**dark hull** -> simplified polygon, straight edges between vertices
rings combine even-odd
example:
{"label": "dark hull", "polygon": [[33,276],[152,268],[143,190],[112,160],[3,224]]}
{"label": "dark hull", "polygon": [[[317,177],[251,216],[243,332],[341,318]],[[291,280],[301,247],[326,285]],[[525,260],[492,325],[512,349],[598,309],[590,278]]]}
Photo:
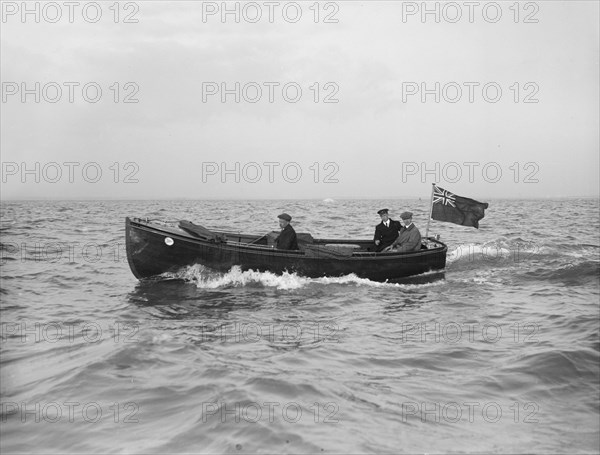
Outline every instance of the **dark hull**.
{"label": "dark hull", "polygon": [[[352,274],[375,281],[391,281],[432,271],[442,271],[445,267],[447,247],[439,241],[435,242],[435,247],[412,253],[372,253],[367,251],[373,243],[368,240],[315,240],[309,251],[284,251],[271,248],[266,245],[250,245],[248,240],[260,236],[246,236],[239,234],[227,234],[228,241],[223,243],[196,238],[182,229],[126,218],[126,246],[128,262],[134,275],[139,279],[149,278],[167,272],[174,272],[185,266],[199,264],[224,272],[237,265],[243,270],[267,271],[280,274],[286,271],[308,277],[337,276]],[[357,254],[343,255],[329,249],[324,245],[353,243],[360,247]]]}

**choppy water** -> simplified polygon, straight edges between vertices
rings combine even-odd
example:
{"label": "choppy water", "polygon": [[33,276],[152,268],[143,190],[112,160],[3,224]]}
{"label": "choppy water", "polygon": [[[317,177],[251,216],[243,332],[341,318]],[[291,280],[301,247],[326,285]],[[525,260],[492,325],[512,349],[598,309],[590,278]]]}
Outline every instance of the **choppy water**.
{"label": "choppy water", "polygon": [[6,202],[2,204],[1,324],[1,452],[230,453],[352,453],[395,452],[596,453],[600,451],[599,320],[600,225],[598,200],[576,200],[492,200],[480,230],[433,221],[431,230],[450,246],[445,280],[423,285],[382,284],[354,278],[318,279],[234,270],[222,275],[194,266],[159,282],[139,283],[129,271],[124,252],[124,216],[141,216],[165,220],[188,219],[209,227],[260,233],[276,229],[276,215],[284,210],[293,215],[296,231],[329,237],[371,237],[379,207],[388,206],[395,216],[410,208],[423,234],[429,201],[308,201]]}

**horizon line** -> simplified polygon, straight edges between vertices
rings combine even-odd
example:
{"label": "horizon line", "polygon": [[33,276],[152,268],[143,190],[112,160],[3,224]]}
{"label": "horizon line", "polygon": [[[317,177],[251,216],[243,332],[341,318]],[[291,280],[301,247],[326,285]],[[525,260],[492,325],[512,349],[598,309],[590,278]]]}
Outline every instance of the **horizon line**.
{"label": "horizon line", "polygon": [[[254,200],[258,201],[307,200],[323,201],[328,200],[398,200],[408,199],[429,200],[429,197],[417,196],[405,196],[400,198],[380,197],[332,197],[320,198],[315,197],[301,198],[202,198],[179,197],[167,198],[131,198],[109,197],[73,198],[42,198],[38,197],[24,198],[0,198],[0,203],[5,202],[15,202],[38,201],[47,202],[58,201],[249,201]],[[557,199],[600,199],[600,195],[572,195],[567,196],[556,196],[534,197],[512,196],[501,197],[495,196],[478,196],[476,197],[495,200],[510,199],[542,200]]]}

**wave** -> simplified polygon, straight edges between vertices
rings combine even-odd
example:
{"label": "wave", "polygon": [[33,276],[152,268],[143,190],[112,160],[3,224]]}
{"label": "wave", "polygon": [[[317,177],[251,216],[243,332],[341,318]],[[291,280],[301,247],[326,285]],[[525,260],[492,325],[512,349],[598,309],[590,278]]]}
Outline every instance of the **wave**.
{"label": "wave", "polygon": [[594,284],[596,287],[599,283],[600,277],[600,264],[595,261],[584,261],[577,264],[571,263],[562,264],[552,268],[538,268],[535,270],[524,273],[520,278],[537,281],[542,280],[553,282],[559,282],[565,285],[571,285]]}
{"label": "wave", "polygon": [[520,261],[533,258],[541,255],[547,253],[547,247],[536,242],[519,239],[509,240],[501,236],[500,238],[480,244],[472,243],[462,244],[449,251],[447,255],[447,263],[482,261],[492,264],[501,262],[512,261]]}
{"label": "wave", "polygon": [[167,279],[179,279],[193,283],[200,289],[214,289],[232,287],[256,286],[271,287],[281,290],[296,290],[312,285],[350,285],[376,287],[399,287],[405,289],[434,285],[440,281],[419,284],[419,279],[440,275],[439,271],[429,272],[406,279],[413,280],[415,284],[407,284],[383,282],[377,282],[351,274],[338,277],[330,277],[310,278],[294,273],[285,272],[280,275],[270,272],[263,272],[252,270],[242,271],[239,266],[234,266],[227,273],[222,273],[201,265],[192,265],[173,273],[166,273],[161,276]]}
{"label": "wave", "polygon": [[597,377],[598,353],[589,349],[580,349],[576,350],[557,350],[538,352],[525,355],[514,361],[505,371],[510,375],[518,374],[520,372],[524,372],[535,377],[537,381],[548,384],[553,384],[566,385],[572,387],[577,387],[588,386],[595,383]]}
{"label": "wave", "polygon": [[473,243],[461,244],[449,250],[446,261],[450,264],[464,262],[485,262],[491,264],[498,264],[504,262],[520,262],[550,259],[554,260],[561,259],[589,259],[598,261],[600,257],[600,246],[589,244],[566,244],[525,240],[520,238],[510,239],[501,237],[481,244]]}

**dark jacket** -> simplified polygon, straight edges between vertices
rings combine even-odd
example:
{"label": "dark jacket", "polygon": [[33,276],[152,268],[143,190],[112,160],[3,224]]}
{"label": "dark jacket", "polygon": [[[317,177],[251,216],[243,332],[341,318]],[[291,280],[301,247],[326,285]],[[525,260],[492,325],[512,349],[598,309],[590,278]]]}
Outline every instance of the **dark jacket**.
{"label": "dark jacket", "polygon": [[276,241],[277,249],[288,250],[299,250],[298,246],[296,233],[292,226],[289,223],[281,232]]}
{"label": "dark jacket", "polygon": [[421,248],[421,235],[419,231],[413,223],[407,228],[403,228],[400,232],[398,239],[394,243],[395,248],[396,246],[395,252],[410,252],[419,251]]}
{"label": "dark jacket", "polygon": [[374,238],[374,241],[380,240],[380,244],[376,247],[376,251],[378,252],[391,245],[395,241],[399,234],[398,234],[402,227],[401,222],[389,219],[389,227],[386,227],[382,222],[376,226]]}

